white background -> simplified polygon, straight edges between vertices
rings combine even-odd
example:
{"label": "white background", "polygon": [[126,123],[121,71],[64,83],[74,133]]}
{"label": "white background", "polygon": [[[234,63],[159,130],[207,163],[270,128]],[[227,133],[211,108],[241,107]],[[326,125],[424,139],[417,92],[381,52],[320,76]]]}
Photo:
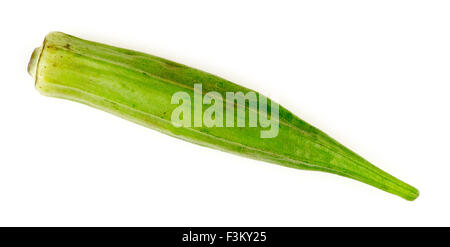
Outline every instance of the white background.
{"label": "white background", "polygon": [[[450,226],[450,187],[449,145],[450,133],[450,5],[448,1],[222,1],[69,1],[35,1],[10,1],[1,7],[0,73],[0,225],[5,226]],[[418,188],[421,194],[416,201],[410,202],[359,182],[326,173],[296,170],[240,157],[181,141],[81,104],[42,96],[35,90],[32,78],[26,72],[27,63],[33,49],[41,44],[45,35],[51,31],[61,31],[83,38],[150,53],[210,72],[271,96],[303,119],[321,129],[381,168]]]}

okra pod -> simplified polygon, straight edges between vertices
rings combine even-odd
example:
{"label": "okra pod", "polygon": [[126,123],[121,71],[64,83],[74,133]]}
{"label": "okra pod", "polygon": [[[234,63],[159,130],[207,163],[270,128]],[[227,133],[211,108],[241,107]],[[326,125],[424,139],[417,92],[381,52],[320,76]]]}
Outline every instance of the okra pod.
{"label": "okra pod", "polygon": [[80,39],[60,32],[53,32],[47,35],[41,47],[35,49],[28,66],[29,73],[33,76],[37,90],[44,95],[76,101],[108,112],[172,136],[194,143],[244,156],[293,168],[320,171],[336,174],[360,181],[412,201],[419,196],[418,190],[373,165],[316,128],[302,120],[283,107],[256,92],[205,72],[161,58],[143,53]]}

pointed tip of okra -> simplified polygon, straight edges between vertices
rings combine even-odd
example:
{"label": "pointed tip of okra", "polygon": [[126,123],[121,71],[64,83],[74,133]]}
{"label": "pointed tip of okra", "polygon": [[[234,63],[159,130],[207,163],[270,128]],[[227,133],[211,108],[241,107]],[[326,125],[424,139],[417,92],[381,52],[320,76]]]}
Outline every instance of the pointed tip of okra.
{"label": "pointed tip of okra", "polygon": [[420,195],[419,190],[412,186],[396,178],[392,178],[394,179],[390,180],[391,182],[395,182],[395,185],[392,185],[392,183],[390,183],[390,187],[383,187],[385,186],[379,187],[379,188],[396,195],[406,200],[410,201],[414,201]]}
{"label": "pointed tip of okra", "polygon": [[402,181],[392,176],[389,177],[379,188],[386,191],[387,192],[394,194],[406,200],[410,201],[414,201],[419,195],[420,194],[418,189],[409,184]]}
{"label": "pointed tip of okra", "polygon": [[419,190],[414,187],[410,186],[410,193],[403,195],[401,197],[409,201],[413,201],[418,198],[420,194]]}

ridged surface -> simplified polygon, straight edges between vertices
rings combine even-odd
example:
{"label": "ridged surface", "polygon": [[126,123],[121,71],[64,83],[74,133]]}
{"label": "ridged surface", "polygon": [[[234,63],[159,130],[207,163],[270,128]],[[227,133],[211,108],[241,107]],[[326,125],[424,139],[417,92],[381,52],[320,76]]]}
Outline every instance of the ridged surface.
{"label": "ridged surface", "polygon": [[[171,113],[179,105],[171,104],[172,95],[182,90],[194,98],[194,83],[202,84],[204,94],[211,91],[219,92],[225,101],[225,92],[248,92],[252,91],[221,78],[168,60],[142,53],[88,41],[58,32],[54,32],[47,35],[42,47],[34,52],[29,67],[29,72],[35,77],[37,89],[45,95],[72,100],[92,106],[162,132],[194,143],[294,168],[329,172],[358,180],[410,200],[414,200],[419,194],[418,190],[383,171],[376,167],[319,130],[308,124],[280,106],[279,111],[279,132],[276,138],[260,139],[261,127],[190,127],[174,127],[171,122]],[[252,108],[246,105],[248,111],[257,111],[261,116],[268,113]],[[203,111],[208,107],[204,104]]]}

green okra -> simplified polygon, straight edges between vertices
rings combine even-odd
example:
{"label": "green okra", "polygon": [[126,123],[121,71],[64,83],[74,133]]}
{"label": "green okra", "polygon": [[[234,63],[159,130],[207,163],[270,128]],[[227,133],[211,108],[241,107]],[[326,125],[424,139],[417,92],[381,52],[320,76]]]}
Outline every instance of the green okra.
{"label": "green okra", "polygon": [[[197,144],[293,168],[320,171],[336,174],[360,181],[412,201],[419,196],[418,190],[376,167],[327,135],[299,118],[283,107],[260,95],[252,105],[249,95],[256,92],[205,72],[147,54],[80,39],[60,32],[53,32],[47,35],[41,47],[34,49],[27,71],[35,78],[35,85],[40,93],[49,96],[72,100],[92,106],[164,133]],[[266,121],[264,125],[245,126],[253,118]],[[235,98],[225,97],[231,92],[235,92]],[[210,123],[201,118],[209,115]],[[271,136],[264,136],[269,130],[273,130]]]}

